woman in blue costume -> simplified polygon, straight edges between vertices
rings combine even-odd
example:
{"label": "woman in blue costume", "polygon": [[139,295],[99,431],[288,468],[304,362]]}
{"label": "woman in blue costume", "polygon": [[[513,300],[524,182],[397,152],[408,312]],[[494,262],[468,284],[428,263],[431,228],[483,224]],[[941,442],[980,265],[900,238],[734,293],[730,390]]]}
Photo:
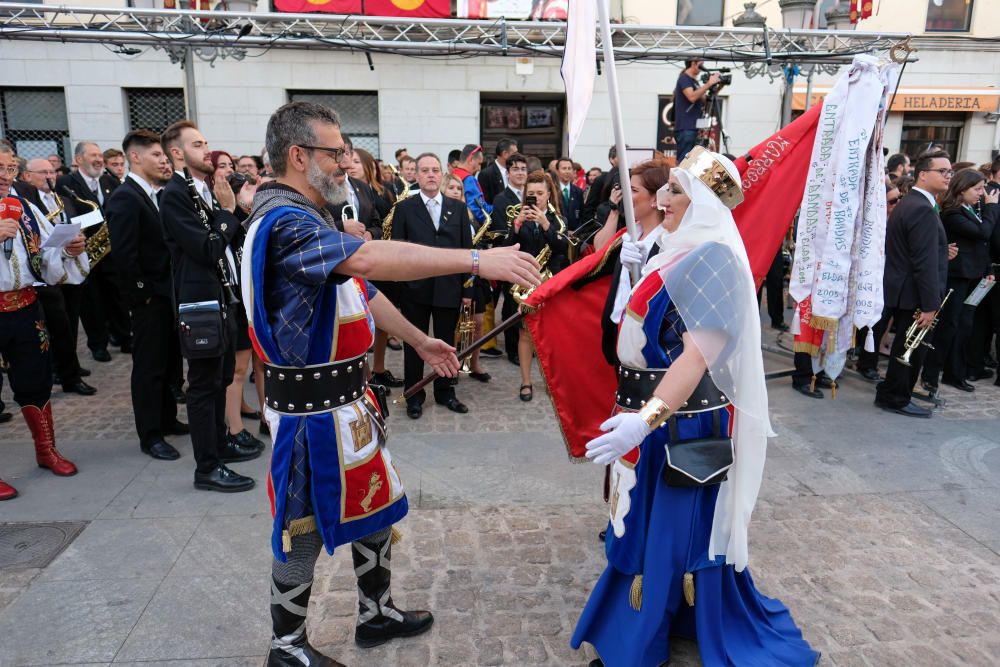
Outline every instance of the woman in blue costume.
{"label": "woman in blue costume", "polygon": [[[601,657],[591,664],[612,667],[655,667],[669,660],[669,638],[673,635],[696,639],[705,667],[813,667],[820,657],[803,638],[783,603],[759,594],[747,569],[747,528],[760,485],[770,427],[760,345],[760,325],[749,262],[730,210],[743,200],[737,168],[723,156],[697,148],[671,173],[670,182],[657,193],[657,205],[664,213],[660,252],[644,265],[641,279],[631,293],[618,334],[619,390],[615,398],[620,412],[602,424],[603,435],[588,443],[587,457],[602,465],[612,464],[611,518],[606,543],[608,565],[589,598],[570,644],[575,648],[589,641]],[[735,455],[724,482],[706,485],[687,478],[688,486],[673,486],[664,480],[670,469],[666,446],[672,435],[676,442],[732,435]]]}

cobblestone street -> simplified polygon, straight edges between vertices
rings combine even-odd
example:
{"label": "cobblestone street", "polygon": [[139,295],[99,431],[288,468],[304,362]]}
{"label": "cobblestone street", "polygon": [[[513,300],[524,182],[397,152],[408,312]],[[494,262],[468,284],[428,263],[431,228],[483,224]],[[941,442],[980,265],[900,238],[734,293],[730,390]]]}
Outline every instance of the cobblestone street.
{"label": "cobblestone street", "polygon": [[[792,392],[788,378],[769,382],[774,430],[763,487],[751,526],[751,569],[760,591],[787,603],[806,638],[824,655],[820,665],[841,667],[952,666],[992,667],[1000,663],[1000,453],[1000,389],[983,380],[974,394],[941,391],[948,404],[930,420],[911,420],[873,408],[873,386],[849,374],[834,400],[813,401]],[[26,427],[20,417],[0,428],[0,475],[18,487],[22,496],[0,506],[0,524],[60,522],[70,544],[49,563],[29,559],[0,563],[0,666],[73,664],[260,665],[270,637],[267,605],[270,517],[264,482],[265,459],[233,466],[259,481],[253,492],[228,496],[193,490],[190,440],[171,438],[183,455],[178,462],[153,461],[138,451],[129,402],[129,357],[116,353],[111,364],[97,364],[82,350],[81,361],[95,372],[88,381],[100,390],[92,399],[56,393],[53,404],[60,447],[82,470],[75,478],[57,478],[35,467]],[[430,404],[420,421],[407,420],[399,405],[392,416],[390,445],[410,497],[411,513],[400,525],[404,538],[393,550],[394,598],[401,607],[433,609],[437,622],[428,634],[363,651],[352,644],[358,599],[348,549],[321,559],[311,605],[311,641],[350,667],[586,665],[595,653],[569,649],[569,640],[588,593],[605,565],[597,534],[606,521],[599,467],[568,461],[548,397],[535,369],[535,401],[525,404],[517,399],[518,370],[504,359],[484,360],[493,382],[460,381],[457,394],[471,409],[464,417]],[[671,667],[700,665],[695,644],[675,640]],[[790,365],[790,359],[766,353],[769,371]],[[389,367],[401,376],[400,353],[391,354]],[[0,556],[18,552],[3,545]]]}

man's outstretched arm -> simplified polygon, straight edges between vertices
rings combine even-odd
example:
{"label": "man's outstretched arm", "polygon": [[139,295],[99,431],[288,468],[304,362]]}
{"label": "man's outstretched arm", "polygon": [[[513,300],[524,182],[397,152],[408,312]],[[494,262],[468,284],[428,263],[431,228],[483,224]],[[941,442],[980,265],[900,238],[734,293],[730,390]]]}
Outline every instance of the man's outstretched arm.
{"label": "man's outstretched arm", "polygon": [[[436,248],[404,242],[376,240],[365,243],[336,267],[335,272],[340,274],[360,277],[371,280],[396,281],[418,280],[430,277],[473,272],[472,250]],[[540,284],[539,268],[533,257],[518,250],[518,245],[479,251],[479,275],[485,279],[515,283],[526,288]]]}

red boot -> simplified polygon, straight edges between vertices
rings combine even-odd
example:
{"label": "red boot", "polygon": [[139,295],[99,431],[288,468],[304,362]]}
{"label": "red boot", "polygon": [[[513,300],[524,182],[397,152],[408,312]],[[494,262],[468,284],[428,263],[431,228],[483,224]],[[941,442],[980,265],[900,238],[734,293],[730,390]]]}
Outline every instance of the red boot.
{"label": "red boot", "polygon": [[22,407],[22,413],[27,423],[35,444],[37,465],[43,468],[47,468],[59,476],[69,476],[77,474],[77,468],[73,463],[63,458],[56,448],[55,444],[54,429],[51,407],[51,402],[47,402],[45,406],[40,409],[34,406],[28,406]]}
{"label": "red boot", "polygon": [[16,489],[2,480],[0,480],[0,501],[8,500],[17,497],[18,493]]}

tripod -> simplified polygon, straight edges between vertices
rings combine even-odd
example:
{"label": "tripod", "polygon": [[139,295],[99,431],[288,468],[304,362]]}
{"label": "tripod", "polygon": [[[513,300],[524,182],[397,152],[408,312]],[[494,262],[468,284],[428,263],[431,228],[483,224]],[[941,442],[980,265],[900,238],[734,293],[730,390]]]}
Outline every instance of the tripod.
{"label": "tripod", "polygon": [[710,120],[708,127],[700,131],[697,144],[714,151],[729,152],[728,143],[728,136],[724,131],[721,114],[721,107],[718,96],[719,87],[715,87],[706,94],[703,117]]}

